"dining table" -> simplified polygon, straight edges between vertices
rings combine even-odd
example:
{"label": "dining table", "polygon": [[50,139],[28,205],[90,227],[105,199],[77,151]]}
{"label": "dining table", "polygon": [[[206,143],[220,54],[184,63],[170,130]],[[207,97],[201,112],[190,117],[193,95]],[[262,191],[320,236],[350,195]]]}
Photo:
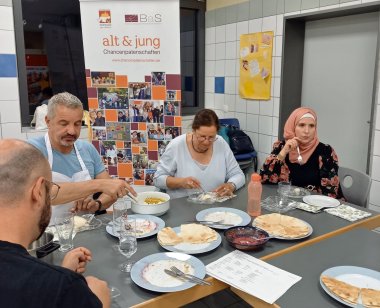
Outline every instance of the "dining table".
{"label": "dining table", "polygon": [[[93,275],[107,282],[120,290],[121,294],[112,301],[112,307],[179,307],[230,287],[229,285],[212,277],[206,277],[207,281],[211,282],[213,286],[203,286],[197,285],[185,290],[169,293],[160,293],[141,288],[133,282],[129,274],[121,272],[118,267],[126,259],[115,248],[119,240],[106,232],[106,224],[112,220],[112,214],[109,213],[95,217],[103,222],[102,226],[96,229],[77,233],[74,239],[74,247],[84,246],[92,251],[93,259],[87,266],[86,275]],[[380,226],[380,217],[379,213],[350,204],[354,207],[372,213],[370,217],[353,222],[334,216],[323,211],[316,214],[297,209],[294,209],[285,214],[303,220],[312,226],[313,232],[309,237],[298,240],[288,240],[270,239],[263,249],[255,251],[246,251],[249,255],[267,261],[292,253],[297,254],[297,251],[303,248],[342,234],[357,228],[373,229]],[[235,197],[221,203],[207,204],[199,204],[188,201],[187,197],[170,200],[170,210],[160,217],[165,221],[166,226],[177,227],[189,221],[194,221],[197,213],[208,208],[224,207],[239,209],[246,212],[247,200],[247,188],[244,187],[237,192]],[[135,262],[149,255],[161,252],[168,252],[157,242],[157,235],[138,240],[137,251],[132,257]],[[206,265],[235,250],[235,248],[231,247],[223,236],[223,230],[215,230],[221,235],[222,241],[220,246],[211,251],[194,255]],[[253,305],[267,307],[265,302],[238,290],[237,294]],[[262,199],[271,196],[278,195],[277,185],[263,185]],[[53,257],[54,263],[59,264],[63,257],[62,253],[55,251]],[[360,250],[350,252],[360,257]],[[269,214],[268,210],[262,209],[262,214]],[[314,259],[318,261],[317,252]],[[293,307],[287,305],[283,307]]]}
{"label": "dining table", "polygon": [[[324,290],[320,282],[320,275],[326,270],[344,265],[348,275],[351,267],[359,267],[358,273],[363,269],[364,274],[366,268],[375,271],[380,272],[380,260],[379,256],[380,238],[380,234],[364,228],[357,228],[349,231],[302,248],[303,249],[276,257],[268,261],[268,263],[303,278],[294,285],[272,305],[267,304],[267,307],[290,307],[295,308],[312,307],[348,307],[331,296]],[[239,295],[241,291],[235,289],[234,291]],[[249,302],[249,297],[242,296]]]}

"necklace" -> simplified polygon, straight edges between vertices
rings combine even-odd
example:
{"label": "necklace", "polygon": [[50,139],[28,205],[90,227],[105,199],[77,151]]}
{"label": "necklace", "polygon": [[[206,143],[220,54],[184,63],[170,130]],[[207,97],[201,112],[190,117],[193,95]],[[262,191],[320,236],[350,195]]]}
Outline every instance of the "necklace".
{"label": "necklace", "polygon": [[192,135],[191,142],[193,150],[198,153],[204,153],[208,151],[208,149],[204,150],[205,151],[200,151],[195,148],[193,141],[193,136],[195,135]]}

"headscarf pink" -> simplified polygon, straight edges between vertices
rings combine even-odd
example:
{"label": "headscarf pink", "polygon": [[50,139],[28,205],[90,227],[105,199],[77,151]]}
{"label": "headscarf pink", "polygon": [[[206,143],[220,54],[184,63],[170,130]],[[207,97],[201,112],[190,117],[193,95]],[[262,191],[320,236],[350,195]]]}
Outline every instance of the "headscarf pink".
{"label": "headscarf pink", "polygon": [[[284,137],[286,141],[295,137],[295,129],[297,124],[303,115],[308,113],[312,114],[315,120],[315,124],[317,127],[317,118],[316,113],[312,109],[305,107],[301,107],[294,110],[289,117],[286,122],[284,128]],[[318,145],[319,141],[317,134],[317,130],[315,130],[315,134],[313,139],[306,143],[299,141],[299,147],[300,153],[302,157],[302,163],[305,164],[308,160]],[[297,161],[298,154],[297,150],[293,150],[289,152],[289,158],[290,162],[295,163],[299,162]]]}

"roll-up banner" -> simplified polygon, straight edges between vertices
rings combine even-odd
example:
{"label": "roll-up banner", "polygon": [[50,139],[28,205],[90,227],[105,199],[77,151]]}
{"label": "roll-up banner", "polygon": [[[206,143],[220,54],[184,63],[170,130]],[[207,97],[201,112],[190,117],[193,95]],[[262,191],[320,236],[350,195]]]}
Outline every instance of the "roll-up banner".
{"label": "roll-up banner", "polygon": [[99,152],[111,176],[126,179],[129,183],[137,185],[152,185],[154,173],[161,155],[170,140],[181,134],[181,88],[180,65],[180,15],[179,0],[97,1],[81,0],[80,3],[89,109],[92,126],[92,142]]}

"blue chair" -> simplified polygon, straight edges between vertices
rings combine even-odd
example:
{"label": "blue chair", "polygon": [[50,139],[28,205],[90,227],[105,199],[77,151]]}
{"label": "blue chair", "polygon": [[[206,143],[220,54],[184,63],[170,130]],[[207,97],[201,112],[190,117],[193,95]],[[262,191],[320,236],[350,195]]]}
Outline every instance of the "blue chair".
{"label": "blue chair", "polygon": [[[235,158],[239,164],[240,167],[243,171],[248,168],[253,164],[254,168],[254,171],[257,172],[258,163],[257,160],[257,153],[258,152],[254,151],[253,152],[241,154],[237,154],[236,153]],[[236,118],[225,118],[223,119],[219,119],[219,122],[222,127],[228,127],[232,126],[238,129],[240,129],[240,124],[238,119]]]}

